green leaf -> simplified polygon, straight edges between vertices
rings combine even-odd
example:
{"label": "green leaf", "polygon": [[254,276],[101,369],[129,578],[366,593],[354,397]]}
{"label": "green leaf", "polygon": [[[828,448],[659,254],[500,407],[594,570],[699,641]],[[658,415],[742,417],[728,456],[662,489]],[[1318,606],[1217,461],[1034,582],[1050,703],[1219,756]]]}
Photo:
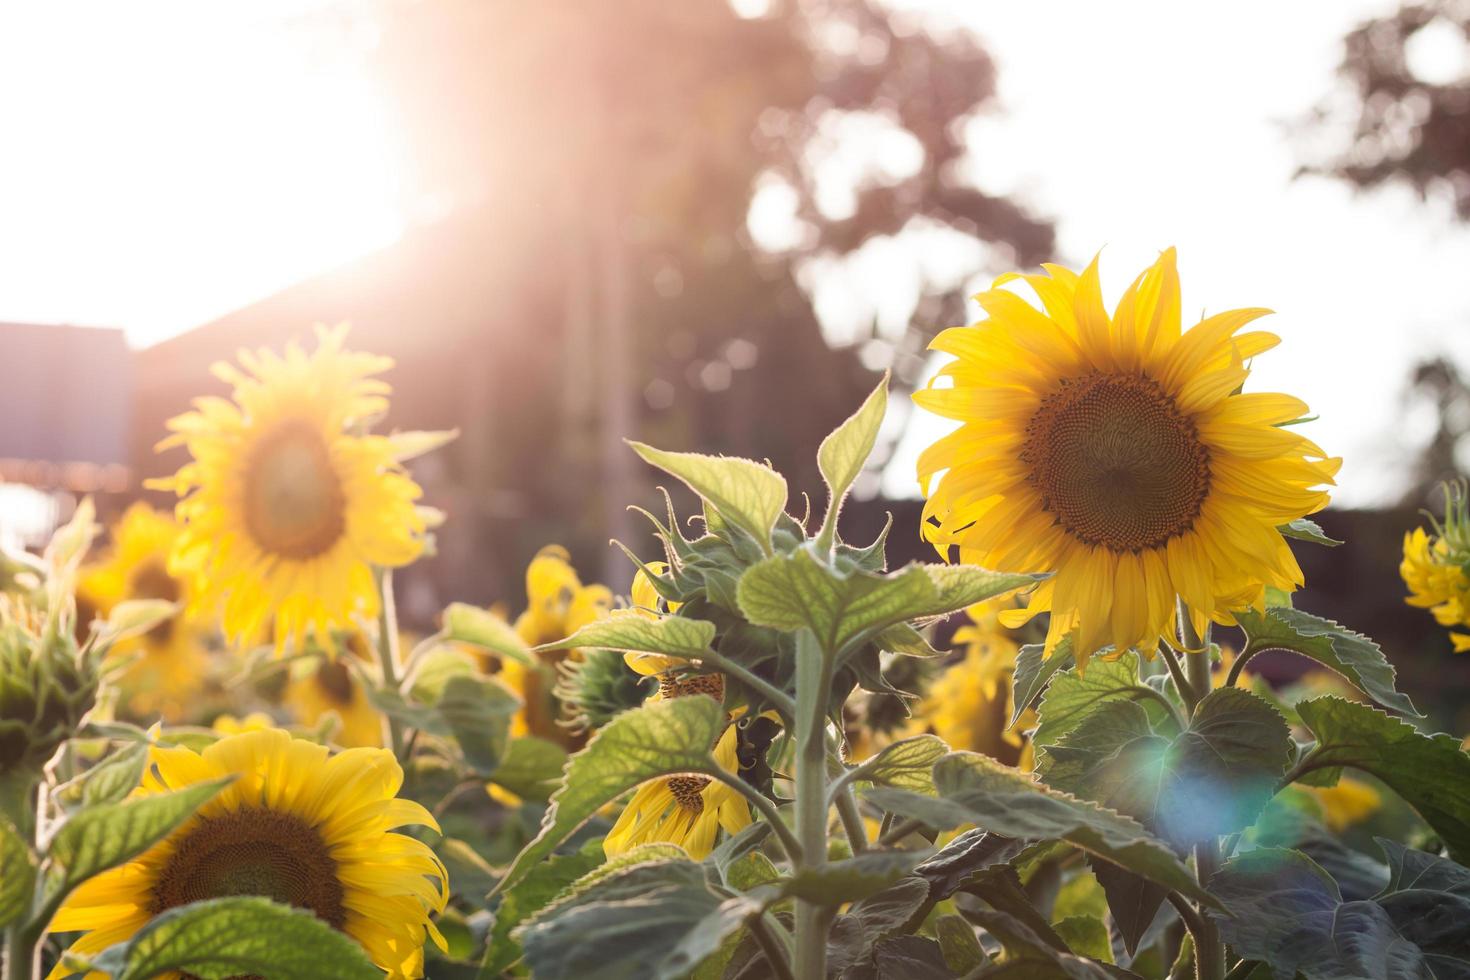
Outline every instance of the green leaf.
{"label": "green leaf", "polygon": [[990,907],[1013,917],[1035,933],[1037,937],[1057,950],[1068,951],[1066,943],[1037,908],[1027,893],[1016,868],[1010,864],[991,867],[971,878],[962,889],[984,900]]}
{"label": "green leaf", "polygon": [[1383,908],[1373,901],[1342,902],[1337,885],[1323,869],[1300,852],[1263,847],[1234,857],[1211,880],[1211,890],[1231,909],[1232,915],[1215,914],[1224,937],[1241,957],[1267,962],[1276,977],[1306,976],[1307,980],[1423,980],[1431,975],[1421,949],[1401,936]]}
{"label": "green leaf", "polygon": [[484,977],[498,977],[522,955],[521,943],[512,936],[515,928],[539,911],[575,882],[602,864],[604,860],[601,842],[595,839],[574,853],[554,856],[538,864],[516,884],[504,892],[495,913],[495,920],[489,936],[480,975]]}
{"label": "green leaf", "polygon": [[125,639],[142,635],[155,628],[178,612],[178,603],[160,599],[131,599],[118,602],[112,609],[107,618],[105,627],[99,639],[101,643],[112,644]]}
{"label": "green leaf", "polygon": [[1113,976],[1101,965],[1057,949],[1045,941],[1023,922],[1003,912],[977,909],[966,913],[1000,942],[1007,954],[1005,962],[991,965],[971,974],[969,980],[1004,978],[1008,980],[1109,980]]}
{"label": "green leaf", "polygon": [[1283,649],[1309,657],[1340,674],[1372,700],[1387,709],[1408,715],[1421,716],[1410,699],[1395,689],[1395,670],[1376,643],[1333,622],[1296,609],[1281,607],[1268,609],[1264,615],[1249,609],[1234,615],[1247,637],[1247,652],[1253,654],[1266,649]]}
{"label": "green leaf", "polygon": [[989,868],[1006,864],[1016,857],[1024,847],[1023,842],[981,830],[971,830],[960,834],[931,857],[915,868],[915,873],[930,883],[930,896],[938,900],[946,899],[962,888],[973,876]]}
{"label": "green leaf", "polygon": [[831,656],[850,647],[856,640],[869,638],[890,627],[918,618],[944,614],[996,595],[1035,584],[1037,576],[997,573],[971,566],[911,565],[888,575],[829,567],[804,547],[790,555],[770,558],[750,567],[740,578],[736,599],[751,623],[790,632],[807,627],[817,638],[821,649]]}
{"label": "green leaf", "polygon": [[447,724],[467,762],[481,775],[494,773],[506,751],[511,721],[521,704],[520,698],[498,681],[488,677],[454,676],[446,684],[435,708]]}
{"label": "green leaf", "polygon": [[1470,977],[1470,869],[1435,855],[1406,848],[1395,842],[1378,837],[1377,842],[1387,856],[1391,870],[1390,883],[1374,899],[1386,912],[1402,936],[1419,947],[1437,977]]}
{"label": "green leaf", "polygon": [[518,932],[529,968],[537,980],[579,980],[591,976],[682,980],[764,907],[761,898],[745,895],[722,897],[709,889],[703,867],[687,859],[647,862],[619,870],[571,896],[556,901],[520,927]]}
{"label": "green leaf", "polygon": [[489,611],[461,602],[454,602],[446,608],[443,615],[443,628],[447,639],[476,646],[528,666],[536,666],[538,662],[528,646],[505,619]]}
{"label": "green leaf", "polygon": [[85,880],[128,861],[147,850],[170,833],[232,780],[231,777],[195,784],[176,791],[117,803],[103,804],[82,810],[65,821],[48,849],[50,867],[46,885],[48,899],[66,895]]}
{"label": "green leaf", "polygon": [[139,785],[148,759],[150,745],[145,742],[132,742],[114,751],[94,766],[58,788],[54,795],[66,809],[71,810],[83,805],[118,802]]}
{"label": "green leaf", "polygon": [[946,965],[953,974],[963,976],[985,965],[989,959],[980,944],[973,927],[958,914],[941,915],[935,922],[935,930]]}
{"label": "green leaf", "polygon": [[948,745],[941,739],[929,733],[904,739],[887,746],[874,756],[857,767],[852,775],[855,780],[866,780],[877,785],[890,786],[922,793],[932,794],[934,790],[932,771],[934,763],[950,751]]}
{"label": "green leaf", "polygon": [[786,504],[788,492],[785,479],[768,466],[744,459],[662,451],[638,442],[629,442],[630,446],[647,462],[675,476],[717,510],[723,519],[745,531],[769,554],[772,531]]}
{"label": "green leaf", "polygon": [[1101,962],[1112,963],[1113,957],[1109,931],[1102,919],[1092,916],[1073,916],[1062,919],[1055,924],[1054,929],[1072,952]]}
{"label": "green leaf", "polygon": [[557,786],[567,759],[567,752],[554,742],[534,736],[525,736],[512,739],[500,764],[490,776],[490,781],[526,800],[545,802]]}
{"label": "green leaf", "polygon": [[1136,653],[1128,652],[1114,662],[1093,657],[1085,672],[1071,671],[1056,677],[1047,688],[1039,709],[1039,725],[1032,739],[1038,749],[1045,750],[1081,724],[1083,720],[1106,704],[1116,701],[1154,701],[1154,692],[1138,682],[1138,662]]}
{"label": "green leaf", "polygon": [[1287,722],[1272,705],[1242,689],[1221,688],[1202,699],[1187,730],[1175,736],[1170,718],[1166,726],[1155,726],[1142,704],[1130,701],[1110,701],[1094,711],[1056,745],[1049,746],[1041,775],[1049,785],[1129,815],[1178,847],[1241,830],[1253,823],[1275,792],[1295,753]]}
{"label": "green leaf", "polygon": [[1045,644],[1028,644],[1020,648],[1013,677],[1013,709],[1007,727],[1015,726],[1026,709],[1036,705],[1054,674],[1061,670],[1070,669],[1075,665],[1072,634],[1068,634],[1055,647],[1050,657],[1045,656]]}
{"label": "green leaf", "polygon": [[929,855],[923,851],[870,850],[846,859],[828,862],[816,867],[799,868],[784,886],[783,893],[815,903],[834,906],[859,900],[878,893],[909,873]]}
{"label": "green leaf", "polygon": [[260,897],[231,897],[198,902],[174,908],[152,919],[131,939],[109,948],[93,960],[93,968],[119,980],[145,980],[167,973],[184,973],[205,980],[217,980],[248,975],[269,977],[273,980],[378,980],[384,975],[355,941],[315,917],[311,912],[285,906]]}
{"label": "green leaf", "polygon": [[885,372],[883,379],[866,399],[860,408],[821,442],[817,457],[820,471],[830,491],[830,500],[823,527],[834,529],[845,497],[873,450],[887,407],[889,375]]}
{"label": "green leaf", "polygon": [[539,651],[589,647],[663,654],[688,659],[695,659],[708,654],[716,633],[716,625],[706,621],[673,616],[651,618],[629,609],[585,625],[570,637],[538,647]]}
{"label": "green leaf", "polygon": [[496,891],[510,887],[578,830],[599,808],[647,780],[668,774],[711,771],[716,765],[710,752],[726,721],[723,706],[703,695],[649,703],[621,714],[593,736],[586,746],[568,759],[561,787],[553,794],[537,837],[517,856]]}
{"label": "green leaf", "polygon": [[1458,740],[1446,734],[1425,736],[1406,723],[1369,706],[1326,695],[1297,704],[1297,712],[1318,740],[1305,762],[1308,769],[1351,767],[1370,773],[1395,790],[1445,840],[1452,858],[1462,863],[1470,862],[1470,755],[1461,749]]}
{"label": "green leaf", "polygon": [[1152,836],[1132,818],[1039,784],[1030,775],[1007,767],[978,753],[961,752],[948,756],[935,765],[935,782],[941,796],[967,810],[976,825],[1004,836],[1032,840],[1060,839],[1205,904],[1217,904],[1165,843]]}
{"label": "green leaf", "polygon": [[7,818],[0,814],[0,930],[18,920],[30,907],[35,876],[35,867],[26,843],[13,828]]}
{"label": "green leaf", "polygon": [[1166,888],[1103,860],[1091,859],[1095,877],[1105,893],[1109,912],[1118,930],[1130,957],[1136,953],[1140,942],[1154,921],[1169,892]]}
{"label": "green leaf", "polygon": [[1307,518],[1299,518],[1287,524],[1279,526],[1277,530],[1286,537],[1332,547],[1344,544],[1341,540],[1334,539],[1327,535],[1317,523]]}

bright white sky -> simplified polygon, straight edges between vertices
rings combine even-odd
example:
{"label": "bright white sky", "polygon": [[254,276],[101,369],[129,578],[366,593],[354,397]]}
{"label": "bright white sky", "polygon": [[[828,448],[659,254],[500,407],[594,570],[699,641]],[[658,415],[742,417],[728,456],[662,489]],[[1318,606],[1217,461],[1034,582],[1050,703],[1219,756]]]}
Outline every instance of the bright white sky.
{"label": "bright white sky", "polygon": [[[1280,314],[1267,323],[1285,343],[1257,361],[1252,388],[1292,391],[1322,415],[1313,434],[1328,450],[1347,456],[1339,501],[1362,505],[1391,497],[1403,448],[1425,438],[1429,419],[1402,419],[1401,395],[1408,366],[1420,355],[1449,348],[1470,364],[1470,232],[1449,222],[1446,209],[1395,190],[1359,197],[1329,180],[1290,180],[1298,159],[1287,128],[1331,86],[1342,33],[1392,0],[1255,0],[1209,5],[1153,0],[1033,3],[993,0],[901,0],[939,9],[979,30],[1000,65],[1000,112],[976,120],[978,182],[987,190],[1014,193],[1057,222],[1063,259],[1080,264],[1101,247],[1112,296],[1166,245],[1179,246],[1187,311],[1264,304]],[[283,16],[324,6],[304,0],[223,3],[212,0],[25,0],[0,6],[0,319],[121,326],[139,346],[177,333],[395,239],[407,215],[395,141],[356,56],[364,39],[283,27]],[[842,291],[894,278],[870,297],[886,317],[903,321],[911,278],[888,247],[864,256],[857,276],[829,269],[818,300],[825,319]],[[911,492],[912,455],[934,430],[911,424],[884,481],[890,492]],[[1453,74],[1466,66],[1462,45],[1426,51],[1426,71]]]}

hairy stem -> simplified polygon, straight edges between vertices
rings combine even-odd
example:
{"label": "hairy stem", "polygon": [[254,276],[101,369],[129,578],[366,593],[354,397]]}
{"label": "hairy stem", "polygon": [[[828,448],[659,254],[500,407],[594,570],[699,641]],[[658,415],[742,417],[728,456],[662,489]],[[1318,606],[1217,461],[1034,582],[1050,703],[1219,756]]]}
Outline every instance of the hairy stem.
{"label": "hairy stem", "polygon": [[[797,836],[802,850],[801,865],[806,868],[819,868],[826,860],[828,811],[826,777],[825,704],[829,685],[830,661],[809,630],[803,630],[797,634],[796,661],[797,709],[796,808]],[[796,911],[796,976],[802,980],[821,980],[826,974],[826,928],[829,910],[820,904],[799,898]]]}
{"label": "hairy stem", "polygon": [[788,694],[754,673],[744,666],[711,650],[700,655],[700,660],[705,666],[714,668],[723,673],[737,678],[766,697],[778,713],[789,723],[795,719],[796,711],[796,703]]}
{"label": "hairy stem", "polygon": [[[378,640],[377,646],[382,675],[383,686],[396,692],[399,685],[398,665],[399,661],[397,624],[391,570],[384,568],[374,570],[379,595]],[[401,722],[389,714],[385,714],[391,748],[399,762],[404,762],[404,734]]]}
{"label": "hairy stem", "polygon": [[[1209,628],[1202,637],[1196,633],[1187,607],[1181,599],[1178,604],[1178,624],[1180,640],[1186,651],[1188,679],[1195,696],[1191,711],[1210,693],[1212,686]],[[1196,973],[1198,980],[1223,980],[1225,960],[1224,947],[1215,921],[1201,908],[1196,917],[1198,927],[1190,929],[1195,941]],[[1213,838],[1195,845],[1195,867],[1197,879],[1206,887],[1219,866],[1219,843]]]}
{"label": "hairy stem", "polygon": [[803,854],[803,846],[781,817],[774,804],[757,790],[735,775],[716,765],[704,771],[704,775],[715,780],[740,793],[753,805],[771,827],[793,865],[801,863]]}

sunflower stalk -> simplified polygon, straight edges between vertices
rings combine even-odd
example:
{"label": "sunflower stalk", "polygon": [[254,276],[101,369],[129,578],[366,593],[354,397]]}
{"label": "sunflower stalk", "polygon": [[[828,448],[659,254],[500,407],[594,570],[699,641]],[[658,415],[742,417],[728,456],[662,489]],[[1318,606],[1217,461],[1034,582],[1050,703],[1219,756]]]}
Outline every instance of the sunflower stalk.
{"label": "sunflower stalk", "polygon": [[[1212,668],[1210,650],[1210,630],[1208,624],[1202,637],[1195,630],[1188,606],[1180,599],[1177,605],[1178,630],[1181,643],[1186,653],[1186,668],[1192,697],[1191,712],[1212,690]],[[1207,911],[1200,907],[1196,926],[1191,929],[1195,944],[1196,975],[1199,980],[1223,980],[1225,972],[1225,953],[1218,927]],[[1219,866],[1219,842],[1212,838],[1195,844],[1195,869],[1198,880],[1207,887]]]}
{"label": "sunflower stalk", "polygon": [[[829,656],[822,650],[811,630],[802,629],[796,637],[797,754],[795,778],[797,837],[802,850],[800,864],[807,869],[819,868],[825,861],[827,849],[827,822],[826,703],[831,669]],[[796,905],[796,975],[801,978],[826,976],[826,931],[829,909],[818,903],[801,898]]]}
{"label": "sunflower stalk", "polygon": [[[392,584],[391,569],[379,567],[374,569],[379,602],[377,648],[382,674],[382,684],[385,689],[396,692],[399,686],[399,661],[397,617]],[[396,758],[401,762],[405,759],[405,734],[401,721],[385,712],[385,720],[392,749]]]}

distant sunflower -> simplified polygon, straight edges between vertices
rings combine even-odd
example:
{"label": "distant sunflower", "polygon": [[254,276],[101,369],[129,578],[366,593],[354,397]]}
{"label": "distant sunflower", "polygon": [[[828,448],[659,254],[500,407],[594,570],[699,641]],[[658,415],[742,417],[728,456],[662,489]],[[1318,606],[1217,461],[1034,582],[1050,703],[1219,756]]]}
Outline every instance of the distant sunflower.
{"label": "distant sunflower", "polygon": [[923,452],[917,467],[927,497],[925,534],[944,555],[957,546],[961,560],[1004,571],[1055,572],[1032,593],[1026,611],[1005,618],[1008,626],[1050,609],[1047,649],[1074,632],[1079,663],[1105,644],[1151,652],[1170,629],[1176,595],[1187,603],[1200,630],[1208,617],[1229,624],[1233,610],[1262,604],[1266,585],[1292,592],[1304,579],[1278,527],[1324,507],[1339,463],[1285,424],[1305,416],[1307,405],[1289,395],[1239,392],[1250,371],[1244,362],[1279,342],[1268,332],[1236,333],[1267,310],[1247,309],[1212,315],[1181,334],[1179,282],[1172,248],[1130,286],[1111,317],[1103,306],[1096,260],[1081,274],[1048,264],[1049,275],[1004,276],[996,284],[1024,278],[1042,300],[1040,310],[1008,290],[995,288],[976,297],[990,319],[941,333],[932,346],[957,358],[939,372],[948,387],[931,386],[913,396],[920,406],[963,424]]}
{"label": "distant sunflower", "polygon": [[422,947],[427,933],[443,949],[443,939],[429,917],[445,908],[448,884],[444,866],[426,844],[392,830],[416,824],[438,829],[430,813],[414,801],[395,798],[403,773],[391,753],[380,749],[349,749],[329,758],[327,748],[270,729],[226,737],[198,753],[183,747],[152,749],[152,765],[133,796],[151,796],[232,774],[238,777],[169,836],[132,861],[92,878],[74,892],[50,925],[55,932],[88,930],[70,949],[87,957],[130,937],[161,912],[195,901],[237,895],[259,895],[306,910],[356,940],[390,979],[422,977]]}
{"label": "distant sunflower", "polygon": [[371,704],[364,689],[343,660],[326,656],[305,658],[303,663],[293,665],[292,676],[282,695],[282,703],[303,726],[315,726],[330,713],[335,714],[341,723],[331,740],[345,747],[378,747],[382,745],[383,725],[382,715]]}
{"label": "distant sunflower", "polygon": [[[557,545],[548,545],[540,550],[528,566],[526,574],[527,608],[514,622],[514,630],[528,645],[533,646],[564,639],[592,621],[603,618],[611,612],[613,595],[605,585],[583,585],[565,549]],[[524,703],[512,722],[512,736],[531,734],[553,740],[570,748],[579,746],[582,739],[557,724],[562,712],[553,694],[558,675],[556,665],[567,658],[579,656],[579,651],[571,650],[538,653],[544,668],[538,670],[506,657],[500,664],[500,678],[521,697]]]}
{"label": "distant sunflower", "polygon": [[[111,546],[100,561],[83,569],[78,584],[77,601],[86,614],[78,618],[89,620],[93,614],[105,618],[120,601],[154,599],[180,603],[181,610],[142,635],[119,642],[111,650],[112,658],[129,662],[119,681],[131,710],[142,715],[159,714],[165,722],[176,723],[187,715],[191,699],[199,690],[210,660],[204,645],[207,632],[185,609],[194,597],[189,579],[169,573],[168,558],[182,530],[173,518],[139,502],[132,505],[111,529]],[[89,622],[79,622],[80,629],[88,629]]]}
{"label": "distant sunflower", "polygon": [[956,631],[953,641],[965,648],[964,658],[946,669],[931,685],[915,711],[913,729],[935,733],[954,749],[982,752],[1010,765],[1022,761],[1026,742],[1019,732],[1035,725],[1035,712],[1027,709],[1012,728],[1008,723],[1012,708],[1012,683],[1019,646],[999,625],[998,614],[1011,606],[1010,601],[978,603],[966,610],[972,622]]}
{"label": "distant sunflower", "polygon": [[[711,853],[721,828],[733,835],[751,824],[749,804],[738,791],[702,775],[666,776],[644,784],[637,790],[602,843],[606,856],[612,857],[649,842],[666,842],[680,845],[697,861]],[[720,674],[699,675],[686,681],[675,681],[671,675],[663,675],[656,699],[703,694],[722,699],[724,679]],[[713,753],[718,765],[732,773],[739,772],[737,727],[729,723],[718,740]]]}
{"label": "distant sunflower", "polygon": [[309,355],[292,343],[281,357],[270,351],[240,352],[243,371],[223,362],[213,367],[215,375],[233,386],[233,401],[215,397],[195,399],[195,409],[168,422],[173,433],[158,448],[184,445],[194,457],[172,477],[149,484],[182,497],[175,511],[184,525],[169,570],[195,579],[199,607],[222,609],[224,630],[231,639],[257,639],[271,622],[277,649],[313,630],[323,638],[331,626],[348,626],[354,611],[372,616],[378,607],[372,568],[403,566],[421,555],[424,523],[414,504],[421,490],[401,468],[392,438],[357,433],[387,410],[387,384],[372,377],[392,366],[389,358],[342,350],[346,329],[317,329],[318,349]]}
{"label": "distant sunflower", "polygon": [[[1445,485],[1445,509],[1443,522],[1430,515],[1434,533],[1430,534],[1421,527],[1405,534],[1400,574],[1411,594],[1405,601],[1410,606],[1429,609],[1437,622],[1444,627],[1470,627],[1470,577],[1465,570],[1470,564],[1470,504],[1463,484]],[[1470,634],[1449,632],[1455,653],[1470,650]]]}

